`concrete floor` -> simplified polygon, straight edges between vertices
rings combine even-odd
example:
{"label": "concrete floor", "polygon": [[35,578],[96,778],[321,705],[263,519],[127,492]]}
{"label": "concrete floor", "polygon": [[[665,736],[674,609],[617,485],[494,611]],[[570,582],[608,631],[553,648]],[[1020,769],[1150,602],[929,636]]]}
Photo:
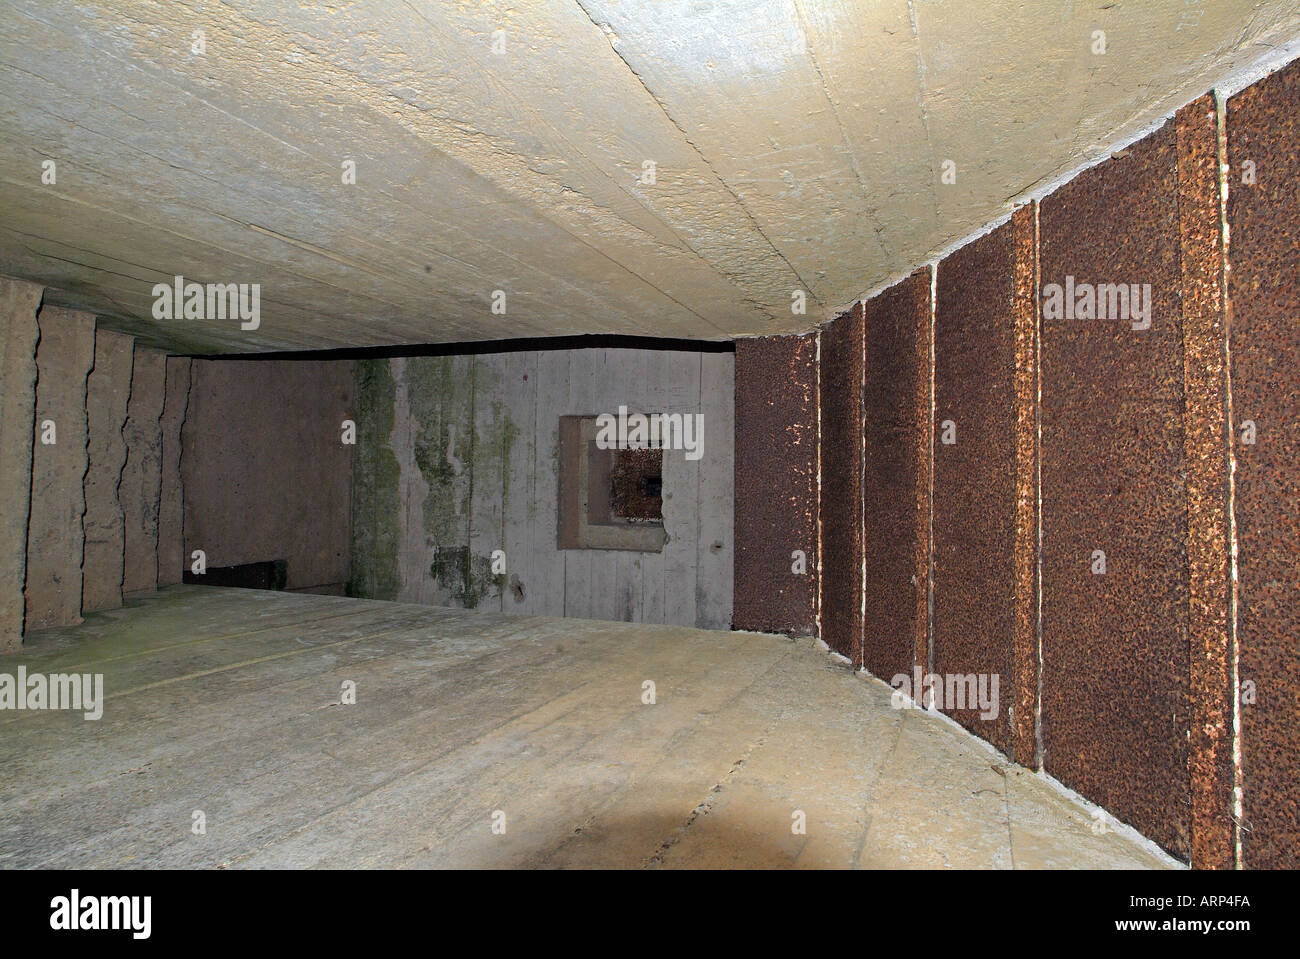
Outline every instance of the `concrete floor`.
{"label": "concrete floor", "polygon": [[[55,711],[0,712],[0,867],[879,867],[1160,868],[1176,864],[1124,830],[1096,833],[1089,808],[934,716],[890,709],[887,688],[839,666],[810,640],[619,623],[512,616],[297,594],[175,586],[123,610],[89,616],[83,627],[32,634],[23,654],[0,660],[0,672],[103,672],[106,703],[101,721]],[[356,682],[356,705],[339,705],[343,681]],[[807,835],[791,834],[794,811],[806,813]],[[642,704],[643,681],[656,683],[656,704]],[[196,809],[206,816],[206,835],[191,831]],[[505,834],[491,831],[497,810],[505,813]]]}

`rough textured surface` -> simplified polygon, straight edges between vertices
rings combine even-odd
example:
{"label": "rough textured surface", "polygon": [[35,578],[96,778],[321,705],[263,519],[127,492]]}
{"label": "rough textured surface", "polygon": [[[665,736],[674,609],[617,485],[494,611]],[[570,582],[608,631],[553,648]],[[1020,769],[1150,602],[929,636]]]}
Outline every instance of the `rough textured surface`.
{"label": "rough textured surface", "polygon": [[1012,314],[1015,333],[1015,438],[1016,504],[1013,555],[1015,617],[1013,631],[1013,695],[1012,740],[1015,760],[1026,767],[1041,768],[1039,743],[1041,653],[1040,649],[1039,490],[1040,336],[1037,294],[1039,282],[1038,241],[1038,211],[1037,202],[1016,212],[1012,219],[1015,289]]}
{"label": "rough textured surface", "polygon": [[194,360],[187,410],[181,435],[185,557],[203,549],[209,568],[286,559],[288,589],[339,589],[348,581],[353,446],[343,444],[343,420],[356,418],[356,363],[346,360],[314,361]]}
{"label": "rough textured surface", "polygon": [[[996,716],[983,716],[975,704],[961,710],[942,704],[959,723],[1026,765],[1033,765],[1033,729],[1037,679],[1036,654],[1018,669],[1017,650],[1029,650],[1017,603],[1024,570],[1033,570],[1037,556],[1021,539],[1019,445],[1024,427],[1033,438],[1033,399],[1017,391],[1017,364],[1028,356],[1032,376],[1033,326],[1029,326],[1028,351],[1022,348],[1020,321],[1035,311],[1032,277],[1034,246],[1032,209],[1025,209],[1014,219],[941,261],[936,280],[933,532],[933,668],[936,673],[998,675],[1000,703]],[[1021,283],[1027,257],[1030,283]],[[1022,404],[1029,399],[1027,424]],[[1013,728],[1021,729],[1015,743]]]}
{"label": "rough textured surface", "polygon": [[[727,352],[591,348],[375,359],[360,362],[359,442],[354,500],[351,595],[510,612],[722,628],[731,624],[733,561],[734,354]],[[664,450],[662,513],[667,541],[658,552],[558,548],[559,418],[617,413],[622,405],[631,413],[702,416],[700,457],[687,460],[685,449]],[[504,551],[505,572],[493,571],[492,552]]]}
{"label": "rough textured surface", "polygon": [[349,596],[382,600],[395,600],[402,588],[399,567],[402,531],[407,519],[401,503],[403,466],[389,441],[395,432],[397,416],[396,385],[389,359],[367,359],[356,362],[357,379],[356,396],[357,449],[354,454],[350,534],[350,565],[347,592]]}
{"label": "rough textured surface", "polygon": [[[1243,864],[1247,867],[1295,868],[1300,865],[1300,614],[1299,520],[1296,504],[1300,501],[1300,330],[1300,290],[1295,282],[1300,273],[1300,157],[1295,149],[1300,131],[1300,69],[1293,65],[1231,98],[1226,106],[1230,171],[1229,206],[1232,322],[1231,345],[1236,468],[1236,507],[1239,589],[1239,680],[1255,685],[1258,702],[1241,706],[1244,813],[1241,834]],[[1255,444],[1244,445],[1241,431],[1248,420],[1256,426]],[[1255,163],[1255,184],[1241,183],[1246,160]]]}
{"label": "rough textured surface", "polygon": [[160,422],[165,398],[165,354],[136,345],[134,351],[127,419],[123,431],[127,449],[127,456],[119,486],[119,499],[123,509],[124,525],[124,559],[122,588],[124,595],[152,591],[158,587],[158,521],[161,486],[162,438]]}
{"label": "rough textured surface", "polygon": [[84,478],[87,471],[87,376],[94,362],[95,321],[93,315],[44,305],[38,315],[40,335],[36,356],[38,372],[25,586],[26,630],[80,624],[81,617],[83,548]]}
{"label": "rough textured surface", "polygon": [[[817,341],[815,336],[739,340],[736,345],[735,523],[735,591],[732,623],[735,628],[800,635],[815,635],[818,587],[818,430]],[[803,574],[794,573],[793,550],[802,550],[807,563]]]}
{"label": "rough textured surface", "polygon": [[864,665],[868,671],[887,681],[897,674],[912,675],[914,665],[929,669],[928,628],[930,532],[932,365],[931,271],[926,267],[865,303],[865,409],[863,496],[865,571]]}
{"label": "rough textured surface", "polygon": [[1190,692],[1193,710],[1189,756],[1191,781],[1191,864],[1199,868],[1233,868],[1235,857],[1235,829],[1232,812],[1233,764],[1233,715],[1229,501],[1230,427],[1228,419],[1227,328],[1222,287],[1224,260],[1221,224],[1218,106],[1210,93],[1178,112],[1175,122],[1178,146],[1179,223],[1184,353],[1184,444],[1187,478],[1187,549],[1189,602]]}
{"label": "rough textured surface", "polygon": [[[225,4],[209,0],[92,0],[53,9],[46,0],[11,0],[0,7],[0,58],[10,110],[0,122],[0,163],[13,174],[0,183],[0,269],[57,287],[60,304],[90,310],[183,352],[427,342],[602,331],[708,337],[806,331],[1010,209],[1017,199],[1127,138],[1298,30],[1290,0],[1072,5],[1050,0],[772,0],[522,3]],[[260,282],[262,325],[245,333],[231,320],[152,320],[152,287],[180,273],[199,282]],[[808,314],[790,312],[791,291],[808,291]],[[490,311],[494,289],[508,293],[508,313]],[[57,161],[57,182],[41,182],[44,159]],[[1106,31],[1105,53],[1093,53],[1095,30]],[[344,161],[355,160],[355,183],[344,182]],[[141,204],[138,185],[149,184],[152,202]]]}
{"label": "rough textured surface", "polygon": [[0,276],[0,552],[7,560],[0,564],[0,652],[15,651],[22,643],[25,608],[23,592],[34,433],[36,366],[35,357],[38,335],[36,315],[41,302],[42,290],[39,286]]}
{"label": "rough textured surface", "polygon": [[[1189,695],[1187,509],[1182,421],[1184,364],[1180,310],[1177,139],[1170,123],[1118,156],[1085,172],[1040,203],[1041,283],[1134,283],[1151,285],[1150,329],[1134,330],[1130,319],[1049,319],[1044,300],[1041,339],[1043,745],[1047,771],[1184,859],[1189,856],[1190,799],[1188,769]],[[1094,574],[1095,551],[1104,551],[1105,574]]]}
{"label": "rough textured surface", "polygon": [[819,383],[821,480],[819,515],[822,562],[819,605],[821,638],[834,650],[861,666],[863,627],[862,611],[864,546],[863,533],[863,305],[859,304],[832,323],[821,334]]}
{"label": "rough textured surface", "polygon": [[124,511],[118,493],[128,452],[124,435],[131,384],[134,348],[131,337],[100,328],[96,330],[94,366],[87,380],[88,466],[84,485],[86,508],[83,524],[85,542],[83,566],[82,611],[114,609],[121,605],[124,568]]}
{"label": "rough textured surface", "polygon": [[186,357],[168,357],[166,361],[164,408],[161,422],[162,444],[160,501],[158,527],[158,587],[179,584],[188,565],[184,558],[183,515],[183,494],[181,470],[181,438],[191,387],[192,360]]}
{"label": "rough textured surface", "polygon": [[[1113,831],[1095,835],[1093,811],[1027,771],[998,760],[985,745],[934,716],[891,708],[887,687],[833,665],[814,644],[775,636],[474,612],[248,590],[173,587],[111,616],[95,616],[77,630],[38,633],[18,661],[33,671],[87,670],[104,673],[104,715],[94,723],[60,710],[5,713],[0,723],[6,798],[0,809],[0,866],[22,867],[189,868],[383,867],[834,868],[1168,868],[1173,864],[1149,845]],[[356,704],[340,705],[341,684],[356,682]],[[641,703],[643,680],[657,683],[654,705]],[[206,814],[205,835],[190,832],[196,808]],[[807,818],[804,834],[792,831],[796,810]],[[498,809],[504,816],[504,834],[491,829]]]}

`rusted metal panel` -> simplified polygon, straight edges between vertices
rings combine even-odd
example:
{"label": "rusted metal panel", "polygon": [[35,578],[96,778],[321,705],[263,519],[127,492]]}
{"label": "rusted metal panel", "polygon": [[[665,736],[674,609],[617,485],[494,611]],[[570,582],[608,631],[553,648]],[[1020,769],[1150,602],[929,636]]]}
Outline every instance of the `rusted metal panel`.
{"label": "rusted metal panel", "polygon": [[820,386],[821,428],[821,490],[819,507],[822,550],[820,617],[822,639],[835,651],[851,659],[855,665],[862,665],[863,469],[863,307],[860,303],[826,327],[821,335]]}
{"label": "rusted metal panel", "polygon": [[1295,868],[1300,865],[1300,516],[1300,284],[1300,197],[1296,186],[1300,181],[1300,67],[1294,64],[1233,96],[1227,103],[1228,154],[1231,173],[1229,191],[1232,397],[1233,401],[1238,567],[1238,616],[1239,680],[1254,686],[1253,695],[1243,695],[1241,710],[1243,799],[1242,860],[1244,867]]}
{"label": "rusted metal panel", "polygon": [[927,266],[873,298],[865,304],[863,490],[865,559],[864,666],[873,674],[888,681],[898,674],[912,675],[914,666],[928,667],[928,610],[932,379],[932,349],[931,272]]}
{"label": "rusted metal panel", "polygon": [[1034,227],[1033,208],[1018,210],[1012,220],[950,255],[937,268],[935,321],[935,415],[933,515],[933,671],[941,676],[974,674],[983,704],[965,698],[966,685],[947,687],[963,691],[964,708],[946,700],[939,705],[958,722],[1027,766],[1035,763],[1034,728],[1037,696],[1035,463],[1035,370]]}
{"label": "rusted metal panel", "polygon": [[[1040,204],[1041,316],[1042,638],[1043,665],[1042,728],[1045,768],[1052,774],[1184,859],[1189,856],[1190,806],[1188,739],[1192,713],[1189,689],[1186,463],[1182,422],[1184,406],[1177,137],[1169,123],[1122,153],[1083,173]],[[1129,286],[1130,308],[1123,311],[1119,285]],[[1099,319],[1095,293],[1103,283],[1102,307]]]}
{"label": "rusted metal panel", "polygon": [[[735,561],[733,628],[806,635],[815,634],[819,562],[817,535],[817,339],[814,335],[745,339],[736,341],[735,394]],[[803,552],[802,573],[796,554]]]}

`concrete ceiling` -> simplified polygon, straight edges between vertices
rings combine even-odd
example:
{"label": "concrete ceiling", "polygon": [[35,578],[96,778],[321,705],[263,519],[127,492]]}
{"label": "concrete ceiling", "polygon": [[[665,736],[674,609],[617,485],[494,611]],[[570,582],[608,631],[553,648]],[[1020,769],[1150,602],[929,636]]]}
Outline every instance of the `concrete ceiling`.
{"label": "concrete ceiling", "polygon": [[[46,283],[50,302],[105,314],[104,323],[183,351],[244,351],[439,342],[586,333],[716,338],[811,329],[871,290],[1002,215],[1017,201],[1105,151],[1300,32],[1295,0],[1094,0],[642,0],[269,2],[4,0],[0,19],[0,271]],[[261,327],[248,332],[232,320],[154,320],[152,286],[179,274],[196,281],[260,283]],[[794,290],[807,291],[807,314],[791,313]],[[493,290],[506,291],[506,314],[493,314]],[[44,160],[56,161],[56,183],[41,183]],[[356,184],[342,183],[343,161],[356,161]],[[941,183],[943,161],[955,163],[956,183]],[[1105,30],[1106,53],[1093,54],[1094,30]],[[654,183],[641,182],[645,161],[654,163]],[[200,29],[205,52],[191,50]]]}

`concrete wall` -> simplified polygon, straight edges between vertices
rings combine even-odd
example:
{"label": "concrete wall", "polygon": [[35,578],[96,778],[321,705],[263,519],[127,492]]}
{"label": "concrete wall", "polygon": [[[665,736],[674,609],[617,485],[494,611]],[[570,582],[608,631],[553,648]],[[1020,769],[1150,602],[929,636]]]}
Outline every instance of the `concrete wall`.
{"label": "concrete wall", "polygon": [[[353,595],[514,612],[724,628],[730,624],[732,595],[733,395],[734,357],[731,353],[612,349],[578,349],[370,360],[360,363],[359,442],[353,516]],[[557,549],[558,417],[617,412],[622,405],[632,412],[703,413],[703,458],[689,462],[681,451],[664,451],[664,521],[668,540],[662,552]],[[496,548],[506,552],[506,573],[494,576],[489,558]]]}
{"label": "concrete wall", "polygon": [[183,486],[181,470],[181,431],[188,411],[193,361],[187,357],[168,356],[166,360],[163,410],[161,419],[160,484],[158,522],[157,583],[160,588],[182,582],[183,573],[187,566],[183,552]]}
{"label": "concrete wall", "polygon": [[125,547],[125,520],[119,490],[128,451],[124,431],[131,385],[134,353],[131,337],[103,329],[96,329],[94,366],[87,380],[88,446],[88,466],[84,483],[86,510],[83,521],[84,543],[82,609],[87,612],[117,608],[121,605]]}
{"label": "concrete wall", "polygon": [[43,292],[40,286],[0,276],[0,552],[7,560],[0,564],[0,651],[14,651],[21,646],[25,613],[24,586],[26,573],[27,523],[30,500],[36,377],[37,313]]}
{"label": "concrete wall", "polygon": [[[350,513],[353,447],[343,442],[342,422],[355,417],[356,366],[352,361],[244,360],[193,360],[187,400],[183,399],[183,372],[174,367],[169,397],[177,404],[185,403],[180,466],[183,487],[184,553],[187,569],[194,550],[203,550],[208,568],[280,560],[287,561],[287,590],[341,592],[348,579]],[[170,569],[160,576],[175,576]]]}
{"label": "concrete wall", "polygon": [[152,592],[158,586],[158,521],[162,476],[162,432],[161,421],[165,396],[165,354],[137,345],[134,353],[126,422],[123,431],[127,446],[127,456],[119,486],[119,497],[124,513],[124,556],[123,595]]}
{"label": "concrete wall", "polygon": [[[0,276],[0,470],[5,478],[0,495],[6,497],[0,542],[11,558],[0,575],[0,651],[18,650],[26,631],[78,625],[86,614],[121,607],[125,589],[141,594],[156,589],[160,554],[180,556],[179,483],[166,481],[161,466],[164,449],[175,455],[184,414],[184,404],[175,404],[162,424],[164,354],[137,348],[130,337],[96,328],[94,315],[40,304],[43,291],[37,286]],[[164,489],[175,505],[176,518],[159,525],[159,501]],[[188,369],[188,360],[178,360],[178,370]]]}
{"label": "concrete wall", "polygon": [[88,468],[87,377],[94,361],[95,321],[91,314],[46,306],[38,314],[40,338],[36,353],[37,369],[35,431],[30,508],[28,525],[25,597],[27,630],[80,624],[81,620],[85,498],[83,483]]}

